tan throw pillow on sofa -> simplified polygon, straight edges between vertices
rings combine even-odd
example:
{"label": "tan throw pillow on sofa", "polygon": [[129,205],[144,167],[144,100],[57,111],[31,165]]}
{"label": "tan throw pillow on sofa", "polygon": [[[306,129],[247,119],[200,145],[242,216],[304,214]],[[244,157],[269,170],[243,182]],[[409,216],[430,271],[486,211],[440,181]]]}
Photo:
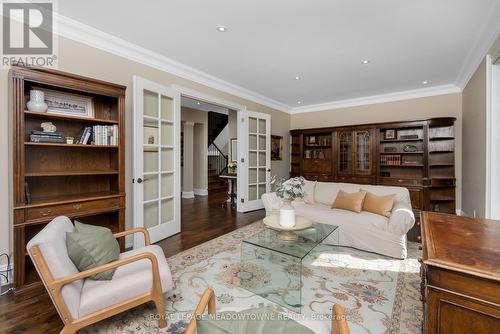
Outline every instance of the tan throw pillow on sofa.
{"label": "tan throw pillow on sofa", "polygon": [[374,195],[373,193],[367,192],[363,205],[363,211],[365,211],[384,216],[389,217],[391,213],[394,203],[395,198],[395,194],[380,196]]}
{"label": "tan throw pillow on sofa", "polygon": [[347,193],[341,190],[340,189],[335,200],[331,206],[332,209],[342,209],[352,211],[358,213],[362,211],[363,205],[364,200],[367,192],[364,190],[360,190],[355,193]]}

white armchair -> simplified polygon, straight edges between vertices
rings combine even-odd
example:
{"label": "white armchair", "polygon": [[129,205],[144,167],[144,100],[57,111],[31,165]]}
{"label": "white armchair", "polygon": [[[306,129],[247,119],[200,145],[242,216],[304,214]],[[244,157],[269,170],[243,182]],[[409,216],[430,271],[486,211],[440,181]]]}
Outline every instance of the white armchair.
{"label": "white armchair", "polygon": [[[66,232],[73,232],[74,226],[67,217],[61,216],[53,220],[32,239],[27,243],[27,250],[64,324],[61,333],[74,333],[79,329],[149,301],[154,301],[159,317],[159,327],[166,327],[165,306],[162,294],[174,288],[169,267],[161,247],[150,244],[149,234],[145,228],[138,228],[114,234],[116,238],[135,233],[144,233],[146,246],[140,249],[128,251],[121,254],[119,260],[80,273],[69,257],[66,248]],[[113,268],[117,268],[111,280],[105,281],[92,280],[87,278],[97,273],[103,272]]]}

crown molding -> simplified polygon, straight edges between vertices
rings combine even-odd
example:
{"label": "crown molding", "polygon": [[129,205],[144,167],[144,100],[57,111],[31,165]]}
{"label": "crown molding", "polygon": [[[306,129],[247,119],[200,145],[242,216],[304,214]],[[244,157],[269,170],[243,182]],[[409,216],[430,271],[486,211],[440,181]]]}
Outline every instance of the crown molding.
{"label": "crown molding", "polygon": [[325,103],[296,107],[292,109],[291,114],[295,114],[329,110],[352,107],[374,104],[398,101],[426,97],[456,93],[462,92],[458,86],[451,84],[447,85],[443,85],[423,88],[398,92],[370,96],[350,99],[341,100]]}
{"label": "crown molding", "polygon": [[59,14],[55,14],[54,18],[57,23],[57,31],[59,35],[134,61],[169,73],[180,77],[248,100],[287,113],[290,111],[290,107],[287,105],[275,100],[237,85],[233,84],[214,76],[186,65],[134,44]]}
{"label": "crown molding", "polygon": [[462,88],[463,90],[493,45],[495,41],[500,35],[500,21],[496,15],[494,14],[499,12],[497,7],[500,7],[500,2],[496,1],[493,1],[488,16],[485,20],[479,31],[476,42],[467,55],[455,82],[458,87]]}

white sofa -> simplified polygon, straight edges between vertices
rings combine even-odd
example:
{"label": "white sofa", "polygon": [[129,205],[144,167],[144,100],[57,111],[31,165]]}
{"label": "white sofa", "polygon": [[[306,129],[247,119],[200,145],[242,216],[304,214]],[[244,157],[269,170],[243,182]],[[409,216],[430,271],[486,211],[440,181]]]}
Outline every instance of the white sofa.
{"label": "white sofa", "polygon": [[[305,200],[297,200],[292,203],[297,215],[304,216],[318,222],[339,226],[339,244],[396,258],[404,259],[407,255],[406,234],[416,221],[411,206],[409,193],[406,188],[396,187],[327,182],[318,182],[306,181],[305,190],[307,194]],[[334,201],[339,190],[347,192],[357,192],[360,188],[377,195],[383,195],[396,194],[395,201],[390,218],[364,211],[359,213],[338,209],[331,209],[331,205]],[[279,214],[281,200],[273,193],[265,193],[262,198],[266,211],[266,215]]]}

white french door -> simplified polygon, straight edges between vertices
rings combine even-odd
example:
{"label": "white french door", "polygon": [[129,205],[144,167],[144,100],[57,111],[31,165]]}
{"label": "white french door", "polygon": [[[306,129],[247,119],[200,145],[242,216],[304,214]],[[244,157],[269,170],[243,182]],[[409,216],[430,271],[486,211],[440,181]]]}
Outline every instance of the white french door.
{"label": "white french door", "polygon": [[[151,242],[156,242],[180,232],[180,94],[172,89],[134,75],[133,87],[134,109],[133,141],[134,151],[133,157],[134,161],[134,227],[146,227],[151,235]],[[144,240],[142,234],[134,234],[134,248],[144,246]]]}
{"label": "white french door", "polygon": [[271,116],[268,114],[250,111],[242,111],[238,113],[238,181],[238,211],[243,212],[262,209],[263,205],[261,198],[262,195],[270,190],[270,176],[271,168],[270,149],[271,127]]}

